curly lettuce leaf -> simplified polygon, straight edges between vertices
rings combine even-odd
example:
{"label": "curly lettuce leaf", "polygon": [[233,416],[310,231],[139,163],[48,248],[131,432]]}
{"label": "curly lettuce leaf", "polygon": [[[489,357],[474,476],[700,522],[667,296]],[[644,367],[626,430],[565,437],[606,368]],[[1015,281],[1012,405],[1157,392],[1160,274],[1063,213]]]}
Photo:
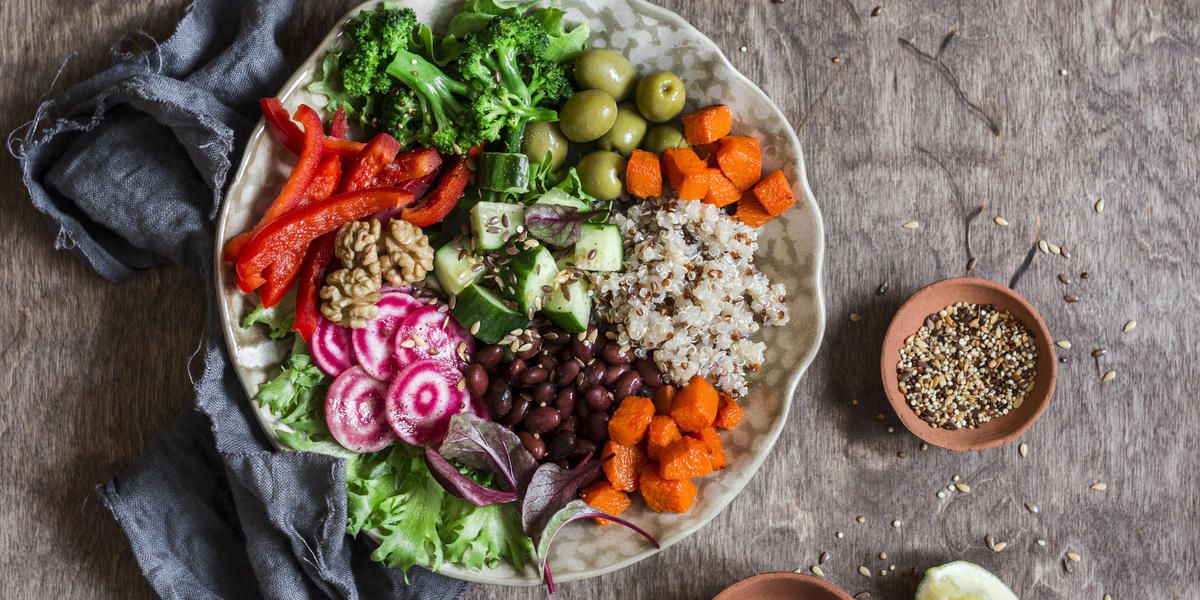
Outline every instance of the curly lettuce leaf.
{"label": "curly lettuce leaf", "polygon": [[568,29],[564,23],[565,12],[555,7],[547,7],[534,11],[531,15],[545,30],[549,39],[546,55],[547,59],[560,64],[572,61],[585,49],[590,33],[590,28],[586,22],[581,22],[572,29]]}
{"label": "curly lettuce leaf", "polygon": [[290,356],[284,363],[280,374],[260,385],[254,397],[255,401],[275,414],[286,424],[298,430],[312,432],[312,426],[310,421],[319,415],[327,385],[326,377],[314,363],[302,338],[296,336]]}
{"label": "curly lettuce leaf", "polygon": [[490,20],[498,16],[522,16],[540,0],[465,0],[459,13],[453,16],[448,24],[447,37],[452,37],[459,39],[470,33],[484,29]]}
{"label": "curly lettuce leaf", "polygon": [[421,564],[437,571],[445,560],[445,549],[438,530],[443,502],[447,496],[442,487],[425,468],[422,457],[413,450],[396,447],[388,457],[388,462],[394,469],[406,472],[394,493],[381,501],[376,509],[380,515],[380,522],[375,528],[381,535],[381,544],[370,557],[388,567],[402,569],[407,580],[407,572],[413,565]]}
{"label": "curly lettuce leaf", "polygon": [[295,315],[295,302],[294,295],[289,294],[275,306],[268,308],[264,307],[261,302],[249,313],[244,317],[240,324],[243,329],[248,329],[257,324],[265,325],[269,331],[268,336],[273,339],[280,339],[290,334],[294,325]]}
{"label": "curly lettuce leaf", "polygon": [[308,85],[306,90],[323,96],[327,99],[326,110],[330,112],[335,112],[340,108],[344,110],[348,116],[352,116],[360,112],[355,103],[355,99],[342,86],[340,73],[342,52],[328,52],[322,61],[321,76]]}
{"label": "curly lettuce leaf", "polygon": [[473,568],[495,567],[506,557],[519,572],[532,560],[534,549],[531,539],[523,534],[520,528],[516,507],[513,503],[496,504],[480,507],[458,498],[447,496],[443,508],[444,525],[440,529],[445,544],[447,561]]}

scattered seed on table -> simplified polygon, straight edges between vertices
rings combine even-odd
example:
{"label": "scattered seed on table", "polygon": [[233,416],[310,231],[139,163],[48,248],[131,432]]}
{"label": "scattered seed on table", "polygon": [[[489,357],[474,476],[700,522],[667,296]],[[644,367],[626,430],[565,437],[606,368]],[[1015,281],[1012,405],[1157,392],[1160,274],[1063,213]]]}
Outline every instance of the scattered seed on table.
{"label": "scattered seed on table", "polygon": [[871,600],[872,596],[869,592],[860,592],[854,596],[855,600]]}
{"label": "scattered seed on table", "polygon": [[1019,455],[1023,458],[1027,456],[1029,448],[1026,443],[1019,443],[1018,449]]}
{"label": "scattered seed on table", "polygon": [[901,521],[899,520],[893,520],[891,524],[893,528],[899,528],[901,525]]}
{"label": "scattered seed on table", "polygon": [[1049,252],[1055,255],[1061,255],[1062,253],[1061,247],[1053,243],[1047,242]]}
{"label": "scattered seed on table", "polygon": [[1067,551],[1065,554],[1067,558],[1073,562],[1081,562],[1081,556],[1073,551]]}
{"label": "scattered seed on table", "polygon": [[924,451],[928,450],[929,446],[927,443],[922,442],[919,447],[920,451]]}
{"label": "scattered seed on table", "polygon": [[1060,273],[1056,276],[1060,282],[1066,285],[1070,284],[1069,276],[1065,273]]}
{"label": "scattered seed on table", "polygon": [[1112,594],[1105,593],[1102,598],[1102,600],[1113,600],[1113,597],[1110,595]]}
{"label": "scattered seed on table", "polygon": [[991,549],[996,553],[1003,551],[1007,547],[1008,543],[1006,542],[998,542],[993,545]]}
{"label": "scattered seed on table", "polygon": [[1089,486],[1091,490],[1098,491],[1106,491],[1107,487],[1106,483],[1098,481]]}
{"label": "scattered seed on table", "polygon": [[1075,303],[1079,301],[1079,297],[1073,294],[1067,294],[1063,296],[1064,301],[1071,303]]}
{"label": "scattered seed on table", "polygon": [[862,316],[856,312],[852,312],[849,316],[849,320],[852,322],[858,322],[862,320]]}
{"label": "scattered seed on table", "polygon": [[869,578],[871,577],[871,571],[866,566],[860,565],[858,568],[858,572],[863,576]]}
{"label": "scattered seed on table", "polygon": [[830,556],[828,552],[822,552],[820,556],[819,555],[818,564],[824,565],[828,560]]}
{"label": "scattered seed on table", "polygon": [[817,575],[819,577],[825,577],[825,573],[821,567],[817,565],[813,565],[810,570],[811,570],[813,574]]}
{"label": "scattered seed on table", "polygon": [[844,532],[839,531],[837,532],[836,532],[835,536],[840,539],[844,538],[845,536]]}
{"label": "scattered seed on table", "polygon": [[739,51],[741,52],[745,52],[748,50],[747,46],[743,45],[739,47]]}
{"label": "scattered seed on table", "polygon": [[876,295],[882,295],[887,292],[890,286],[890,282],[885,279],[878,287],[876,291]]}
{"label": "scattered seed on table", "polygon": [[902,459],[907,457],[907,453],[904,451],[898,451],[897,453],[897,457]]}
{"label": "scattered seed on table", "polygon": [[1073,573],[1074,568],[1069,560],[1064,557],[1061,561],[1062,566],[1065,572],[1069,573]]}
{"label": "scattered seed on table", "polygon": [[1106,349],[1102,348],[1096,348],[1091,353],[1092,358],[1099,358],[1103,356],[1107,353]]}
{"label": "scattered seed on table", "polygon": [[1031,513],[1037,514],[1040,512],[1040,508],[1036,504],[1030,503],[1025,503],[1025,508]]}
{"label": "scattered seed on table", "polygon": [[1137,326],[1137,320],[1130,320],[1125,323],[1122,329],[1123,332],[1127,333],[1133,331]]}
{"label": "scattered seed on table", "polygon": [[862,515],[858,515],[856,518],[856,522],[860,524],[862,524],[866,522],[866,518]]}
{"label": "scattered seed on table", "polygon": [[937,495],[938,498],[945,498],[946,496],[946,492],[944,491],[938,491],[936,495]]}
{"label": "scattered seed on table", "polygon": [[1050,251],[1048,243],[1044,240],[1039,240],[1038,245],[1039,250],[1044,254],[1050,255]]}
{"label": "scattered seed on table", "polygon": [[953,477],[952,475],[951,481],[956,482],[957,482],[961,481],[961,477],[958,475],[954,475]]}
{"label": "scattered seed on table", "polygon": [[882,6],[875,6],[870,13],[870,17],[875,17],[879,16],[882,10]]}
{"label": "scattered seed on table", "polygon": [[1057,346],[1064,349],[1069,349],[1073,347],[1070,341],[1063,339],[1065,340],[1058,340],[1056,343]]}
{"label": "scattered seed on table", "polygon": [[1037,545],[1042,546],[1044,546],[1043,547],[1047,545],[1047,541],[1043,539],[1039,539],[1037,540],[1036,541]]}
{"label": "scattered seed on table", "polygon": [[834,64],[839,64],[843,61],[842,60],[840,56],[835,56],[831,59]]}
{"label": "scattered seed on table", "polygon": [[881,551],[878,555],[881,560],[885,560],[888,558],[888,554],[884,551]]}
{"label": "scattered seed on table", "polygon": [[890,433],[894,433],[895,431],[894,427],[893,426],[889,426],[887,429],[887,432]]}
{"label": "scattered seed on table", "polygon": [[1102,378],[1102,382],[1110,382],[1114,380],[1116,376],[1115,370],[1109,370],[1103,374]]}
{"label": "scattered seed on table", "polygon": [[996,215],[993,220],[996,225],[1001,226],[1009,226],[1010,223],[1002,216]]}
{"label": "scattered seed on table", "polygon": [[969,485],[964,483],[956,483],[955,488],[961,493],[970,493],[971,489]]}
{"label": "scattered seed on table", "polygon": [[1094,205],[1094,209],[1096,213],[1102,213],[1105,207],[1105,201],[1103,197],[1097,199]]}
{"label": "scattered seed on table", "polygon": [[914,230],[920,227],[920,223],[915,220],[909,220],[902,224],[903,228],[911,230]]}

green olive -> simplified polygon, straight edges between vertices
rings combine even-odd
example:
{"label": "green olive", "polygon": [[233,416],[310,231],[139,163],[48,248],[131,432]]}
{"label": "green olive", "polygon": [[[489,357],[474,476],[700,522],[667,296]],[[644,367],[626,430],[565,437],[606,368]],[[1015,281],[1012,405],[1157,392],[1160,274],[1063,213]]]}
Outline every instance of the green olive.
{"label": "green olive", "polygon": [[580,88],[600,90],[609,94],[618,102],[627,98],[633,90],[635,72],[631,62],[621,54],[612,50],[596,48],[583,52],[576,61],[574,69],[574,77]]}
{"label": "green olive", "polygon": [[617,106],[612,96],[600,90],[583,90],[572,95],[559,111],[559,123],[561,131],[570,141],[579,143],[593,141],[607,133],[617,118]]}
{"label": "green olive", "polygon": [[548,122],[531,122],[526,125],[523,135],[521,151],[528,157],[532,165],[539,165],[548,153],[551,157],[551,170],[558,170],[566,160],[568,148],[568,141],[562,133],[556,123]]}
{"label": "green olive", "polygon": [[598,140],[599,149],[616,151],[627,159],[634,149],[638,148],[646,132],[647,123],[638,112],[635,106],[629,103],[619,104],[615,122],[608,132]]}
{"label": "green olive", "polygon": [[622,156],[614,152],[600,150],[586,155],[576,164],[576,169],[581,181],[583,190],[590,195],[601,200],[613,200],[619,197],[623,189],[626,166],[626,161]]}
{"label": "green olive", "polygon": [[637,85],[636,94],[636,102],[639,110],[646,119],[653,122],[665,122],[675,117],[682,111],[686,98],[686,94],[683,81],[673,73],[664,71],[651,74],[641,79]]}
{"label": "green olive", "polygon": [[641,145],[643,149],[656,154],[660,154],[670,148],[680,148],[689,147],[682,132],[677,128],[671,125],[657,125],[649,130],[645,136]]}

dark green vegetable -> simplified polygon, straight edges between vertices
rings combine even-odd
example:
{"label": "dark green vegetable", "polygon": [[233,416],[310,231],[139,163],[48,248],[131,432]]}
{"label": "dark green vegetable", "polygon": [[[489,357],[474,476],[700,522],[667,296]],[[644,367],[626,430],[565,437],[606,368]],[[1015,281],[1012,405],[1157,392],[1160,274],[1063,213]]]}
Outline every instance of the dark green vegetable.
{"label": "dark green vegetable", "polygon": [[461,154],[483,140],[472,104],[473,90],[466,84],[452,78],[435,65],[419,55],[400,49],[387,69],[387,73],[401,82],[414,94],[416,103],[420,108],[420,119],[417,123],[415,137],[423,146],[435,146],[440,150],[447,153]]}
{"label": "dark green vegetable", "polygon": [[601,137],[612,127],[617,115],[617,106],[611,95],[599,90],[583,90],[571,96],[561,108],[559,119],[559,125],[562,132],[570,141],[580,143],[593,141]]}
{"label": "dark green vegetable", "polygon": [[478,160],[475,181],[478,188],[505,193],[525,193],[528,189],[530,171],[528,157],[523,154],[511,153],[483,152]]}
{"label": "dark green vegetable", "polygon": [[653,122],[665,122],[679,115],[683,108],[686,98],[686,92],[682,80],[673,73],[664,71],[654,73],[641,79],[637,85],[636,94],[636,102],[639,110],[646,119]]}
{"label": "dark green vegetable", "polygon": [[592,48],[583,52],[576,61],[574,69],[574,77],[579,86],[584,89],[596,89],[606,92],[618,102],[625,100],[633,92],[635,81],[635,71],[631,63],[621,54],[609,49]]}

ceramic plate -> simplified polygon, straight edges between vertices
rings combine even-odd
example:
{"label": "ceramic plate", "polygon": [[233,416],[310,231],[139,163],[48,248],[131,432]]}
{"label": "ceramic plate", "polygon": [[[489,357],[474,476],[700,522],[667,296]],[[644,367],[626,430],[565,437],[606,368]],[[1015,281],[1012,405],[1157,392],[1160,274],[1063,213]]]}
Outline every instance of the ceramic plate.
{"label": "ceramic plate", "polygon": [[[592,28],[591,46],[613,48],[628,57],[641,74],[662,70],[675,71],[687,85],[688,111],[718,102],[731,105],[736,133],[756,136],[762,143],[765,173],[782,168],[800,198],[796,206],[764,228],[756,261],[773,281],[786,284],[791,319],[787,327],[766,329],[767,359],[763,369],[749,378],[751,392],[744,402],[745,417],[740,427],[723,435],[731,466],[699,481],[699,495],[693,509],[685,514],[657,514],[637,502],[624,516],[648,529],[666,549],[709,522],[733,499],[759,467],[783,429],[796,386],[817,351],[825,327],[821,279],[824,243],[821,216],[807,181],[801,145],[786,118],[759,88],[736,71],[711,40],[672,12],[640,0],[566,0],[560,3],[572,21],[586,20]],[[285,178],[295,158],[271,139],[262,123],[253,132],[220,214],[217,247],[256,222]],[[629,530],[611,527],[598,536],[591,526],[572,526],[561,533],[552,555],[556,581],[565,582],[595,576],[627,566],[657,552]],[[239,376],[251,396],[260,383],[277,373],[288,346],[268,339],[261,328],[241,329],[237,323],[255,304],[235,288],[232,267],[217,258],[216,268],[224,333]],[[323,107],[322,99],[304,89],[316,74],[327,47],[337,42],[343,19],[278,93],[289,112],[302,103]],[[507,564],[479,571],[445,565],[440,572],[464,580],[503,585],[533,585],[541,582],[533,566],[519,572]],[[400,4],[413,8],[423,23],[444,24],[459,7],[459,1],[409,0]],[[266,432],[275,431],[275,418],[259,411]]]}

